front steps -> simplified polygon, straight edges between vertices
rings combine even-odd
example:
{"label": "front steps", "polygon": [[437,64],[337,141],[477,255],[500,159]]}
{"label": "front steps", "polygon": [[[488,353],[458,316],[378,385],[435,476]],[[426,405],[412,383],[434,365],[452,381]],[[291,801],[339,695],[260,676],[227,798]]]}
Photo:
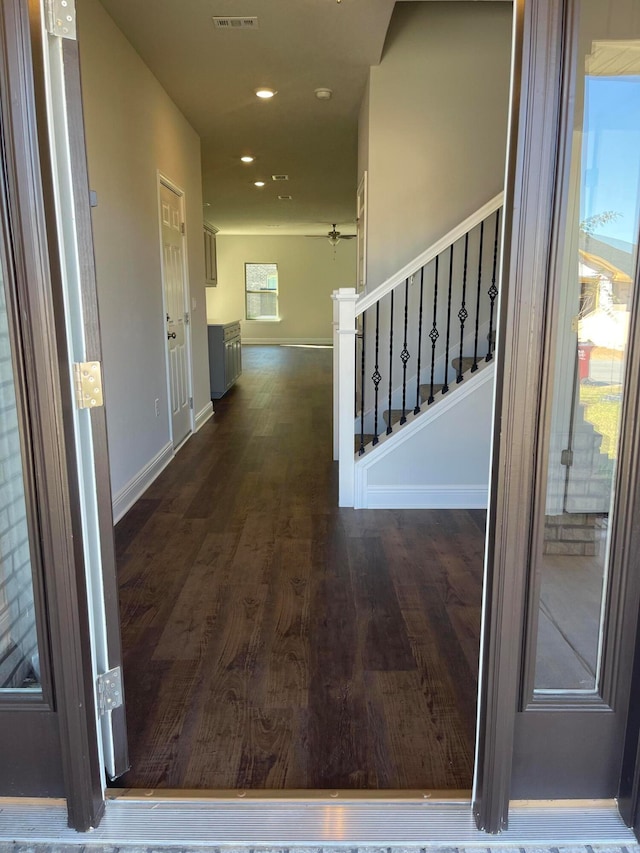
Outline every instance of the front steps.
{"label": "front steps", "polygon": [[571,443],[572,459],[567,471],[564,496],[564,513],[545,517],[544,550],[545,555],[599,557],[604,539],[603,532],[610,509],[614,462],[601,450],[602,436],[585,417],[585,407],[579,403],[576,408]]}

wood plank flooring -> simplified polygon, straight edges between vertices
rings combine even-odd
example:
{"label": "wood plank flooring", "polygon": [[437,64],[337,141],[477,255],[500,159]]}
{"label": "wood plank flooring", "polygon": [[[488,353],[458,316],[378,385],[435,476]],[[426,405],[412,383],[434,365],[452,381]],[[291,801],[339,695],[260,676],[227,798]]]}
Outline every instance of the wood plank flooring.
{"label": "wood plank flooring", "polygon": [[338,509],[336,467],[331,458],[331,349],[244,347],[244,376],[216,406],[215,416],[189,442],[116,528],[124,659],[124,674],[132,769],[115,784],[126,787],[300,789],[453,789],[470,788],[472,776],[485,513],[469,511],[402,511]]}

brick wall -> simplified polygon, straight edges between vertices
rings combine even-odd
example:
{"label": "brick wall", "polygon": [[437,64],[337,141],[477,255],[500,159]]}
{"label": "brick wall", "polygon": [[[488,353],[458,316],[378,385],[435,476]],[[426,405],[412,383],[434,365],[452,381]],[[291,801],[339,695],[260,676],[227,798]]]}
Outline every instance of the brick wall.
{"label": "brick wall", "polygon": [[23,481],[22,462],[10,344],[7,320],[4,287],[0,280],[0,688],[16,688],[24,685],[24,679],[31,675],[32,656],[37,653],[37,643],[30,558]]}

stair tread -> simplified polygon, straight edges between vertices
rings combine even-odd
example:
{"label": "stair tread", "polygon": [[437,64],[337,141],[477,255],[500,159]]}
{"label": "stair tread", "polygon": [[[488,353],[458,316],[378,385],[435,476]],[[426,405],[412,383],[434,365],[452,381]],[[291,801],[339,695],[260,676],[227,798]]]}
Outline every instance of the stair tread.
{"label": "stair tread", "polygon": [[[358,432],[355,436],[354,446],[356,453],[360,448],[361,440],[362,436]],[[363,438],[363,442],[364,446],[372,442],[375,436],[372,434],[365,433]]]}
{"label": "stair tread", "polygon": [[[402,409],[392,409],[383,411],[383,418],[384,424],[388,427],[390,422],[392,426],[400,422],[402,415]],[[419,389],[421,403],[426,404],[431,394],[431,382],[424,384],[420,384]],[[462,374],[467,373],[474,364],[474,357],[465,355],[462,359]],[[445,387],[443,383],[434,383],[433,388],[434,399],[441,391]],[[459,358],[454,358],[452,362],[453,369],[458,373]],[[450,392],[455,386],[455,375],[450,377],[449,386]],[[405,412],[405,417],[413,413],[413,406],[408,406]],[[374,435],[365,436],[365,445],[374,439]],[[356,452],[360,446],[360,436],[356,434]],[[478,365],[485,359],[485,356],[479,356],[477,361]]]}
{"label": "stair tread", "polygon": [[[402,416],[402,409],[392,409],[391,412],[391,421],[392,425],[397,423],[401,420]],[[385,424],[389,425],[389,409],[382,413]],[[408,409],[404,414],[407,415],[413,411]]]}
{"label": "stair tread", "polygon": [[[451,364],[454,370],[458,372],[461,366],[463,375],[473,366],[475,360],[473,356],[463,356],[462,359],[456,357],[452,359]],[[485,361],[486,355],[478,356],[476,363],[480,364],[480,362]]]}
{"label": "stair tread", "polygon": [[[421,402],[425,402],[428,400],[431,393],[431,387],[430,383],[425,384],[420,384],[420,392]],[[442,391],[444,384],[440,383],[434,383],[433,390],[434,396]]]}

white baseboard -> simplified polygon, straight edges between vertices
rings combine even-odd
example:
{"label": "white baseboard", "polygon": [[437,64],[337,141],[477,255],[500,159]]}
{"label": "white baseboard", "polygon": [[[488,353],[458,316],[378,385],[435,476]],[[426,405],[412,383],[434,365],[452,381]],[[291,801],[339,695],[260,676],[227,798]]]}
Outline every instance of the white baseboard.
{"label": "white baseboard", "polygon": [[141,497],[144,492],[159,475],[174,457],[174,451],[171,443],[167,443],[156,456],[155,456],[114,496],[112,505],[113,511],[114,524],[118,522],[137,500]]}
{"label": "white baseboard", "polygon": [[195,432],[199,431],[199,429],[214,415],[213,402],[209,401],[196,415],[195,420]]}
{"label": "white baseboard", "polygon": [[363,501],[360,508],[385,509],[486,509],[488,504],[488,485],[432,486],[418,486],[388,485],[380,486],[372,485],[364,488]]}
{"label": "white baseboard", "polygon": [[333,346],[333,341],[331,337],[325,338],[249,338],[243,335],[242,340],[242,345],[266,345],[317,346]]}

